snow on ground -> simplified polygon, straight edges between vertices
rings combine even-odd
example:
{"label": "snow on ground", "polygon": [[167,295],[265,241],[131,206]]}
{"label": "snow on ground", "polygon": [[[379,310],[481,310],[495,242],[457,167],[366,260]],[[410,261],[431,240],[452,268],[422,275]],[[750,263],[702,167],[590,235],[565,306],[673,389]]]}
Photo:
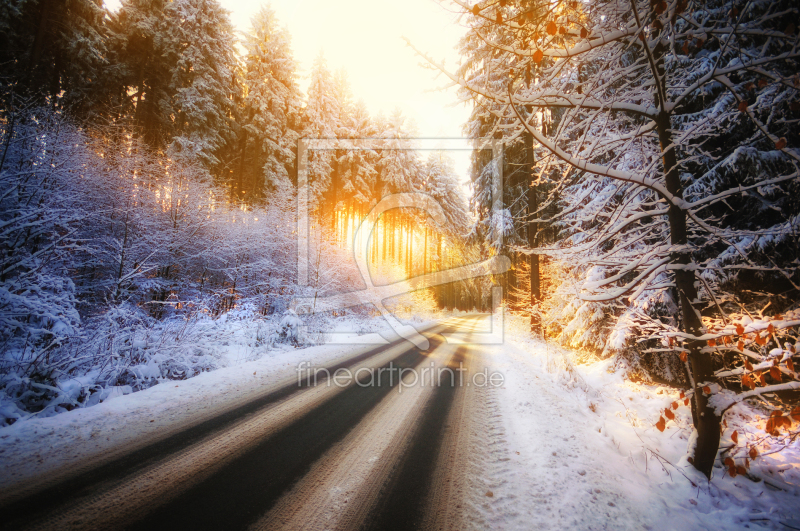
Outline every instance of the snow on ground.
{"label": "snow on ground", "polygon": [[[217,320],[203,338],[205,346],[218,352],[217,359],[223,367],[180,381],[161,378],[158,384],[138,392],[109,394],[101,403],[46,417],[30,417],[0,429],[0,467],[4,472],[0,477],[0,497],[26,480],[39,477],[47,470],[56,475],[68,470],[77,463],[96,458],[109,459],[115,449],[139,447],[202,421],[252,399],[266,388],[297,377],[296,367],[304,360],[311,366],[323,366],[373,348],[375,344],[362,342],[365,335],[379,332],[390,340],[395,339],[384,319],[339,319],[333,329],[338,344],[327,344],[297,349],[286,344],[275,344],[271,348],[257,344],[259,323],[253,320],[224,318]],[[419,330],[433,323],[412,320]]]}
{"label": "snow on ground", "polygon": [[[613,371],[611,359],[577,366],[569,360],[574,354],[506,329],[505,344],[489,348],[485,355],[490,368],[504,373],[505,386],[486,390],[490,422],[485,429],[490,458],[482,472],[484,488],[472,502],[475,529],[646,529],[651,530],[732,529],[800,529],[800,473],[795,465],[800,461],[797,448],[757,460],[750,469],[768,479],[756,483],[741,476],[730,478],[721,467],[716,469],[710,483],[684,460],[691,429],[690,408],[680,406],[662,434],[654,426],[664,408],[679,398],[676,390],[656,385],[637,384],[624,380],[621,371]],[[730,430],[722,438],[728,443]]]}
{"label": "snow on ground", "polygon": [[[680,406],[662,434],[654,426],[662,410],[679,397],[675,389],[626,381],[610,360],[575,365],[574,354],[514,331],[514,319],[508,319],[505,344],[481,347],[490,372],[499,370],[505,377],[504,387],[481,389],[486,443],[473,485],[478,487],[469,507],[475,529],[744,529],[800,529],[800,453],[797,445],[782,453],[756,459],[750,471],[763,479],[757,483],[740,476],[732,478],[718,467],[710,484],[684,460],[691,428],[689,408]],[[227,366],[184,381],[165,380],[138,393],[109,397],[102,403],[45,418],[30,418],[0,429],[0,495],[47,470],[57,475],[79,461],[108,456],[112,448],[140,446],[242,403],[267,387],[294,377],[300,360],[319,366],[370,348],[369,344],[355,348],[346,341],[375,331],[385,332],[385,320],[377,319],[368,322],[342,321],[335,327],[337,343],[301,349],[280,345],[259,350],[252,345],[254,323],[246,321],[219,323],[218,345]],[[738,405],[730,422],[739,421],[740,440],[760,436],[753,422],[743,423],[754,411]],[[723,434],[723,444],[730,444],[730,428]]]}

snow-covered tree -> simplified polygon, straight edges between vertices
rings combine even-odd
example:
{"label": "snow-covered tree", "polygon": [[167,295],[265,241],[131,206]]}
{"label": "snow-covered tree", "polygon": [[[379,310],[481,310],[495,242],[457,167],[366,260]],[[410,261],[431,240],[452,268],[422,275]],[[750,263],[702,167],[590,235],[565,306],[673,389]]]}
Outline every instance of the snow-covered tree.
{"label": "snow-covered tree", "polygon": [[174,111],[173,133],[171,146],[174,154],[189,160],[200,160],[208,169],[218,169],[219,163],[217,153],[233,140],[233,102],[231,96],[235,86],[233,82],[235,65],[237,61],[233,28],[227,11],[223,9],[217,0],[175,0],[167,5],[165,13],[172,42],[170,49],[175,55],[170,83],[174,90],[172,107]]}
{"label": "snow-covered tree", "polygon": [[[735,363],[749,365],[747,343],[731,344],[729,338],[766,329],[768,323],[745,324],[752,298],[744,294],[744,281],[766,293],[776,314],[761,314],[777,330],[794,322],[775,315],[793,307],[798,297],[781,295],[771,284],[798,293],[797,202],[798,140],[790,125],[797,111],[797,36],[790,22],[799,12],[791,2],[751,2],[621,1],[599,2],[479,2],[472,6],[459,2],[473,31],[491,46],[492,67],[510,80],[501,87],[449,74],[456,83],[496,106],[494,112],[531,136],[551,155],[541,163],[540,179],[557,169],[552,191],[563,198],[566,241],[549,252],[580,258],[585,266],[602,268],[602,274],[588,274],[576,296],[586,301],[628,300],[628,332],[648,338],[661,337],[685,363],[698,439],[691,456],[696,467],[709,476],[719,447],[721,407],[714,407],[722,353],[733,352]],[[675,321],[647,312],[658,299],[680,310]],[[553,108],[564,111],[550,136],[542,128]],[[754,390],[759,393],[800,385],[775,383]],[[491,39],[498,25],[514,39]],[[764,338],[757,334],[760,360],[767,354]]]}
{"label": "snow-covered tree", "polygon": [[291,186],[294,176],[299,123],[300,96],[296,81],[296,64],[291,52],[289,32],[279,26],[277,18],[271,7],[264,5],[251,21],[251,29],[244,37],[243,43],[247,51],[245,62],[245,93],[242,112],[242,136],[240,140],[241,158],[240,172],[245,173],[245,164],[251,167],[257,174],[251,189],[257,193]]}
{"label": "snow-covered tree", "polygon": [[8,90],[27,102],[46,103],[55,108],[67,108],[77,115],[88,112],[97,102],[93,100],[108,65],[105,36],[104,11],[101,0],[11,0],[0,5],[0,82],[7,85]]}
{"label": "snow-covered tree", "polygon": [[381,150],[380,154],[379,171],[379,180],[376,192],[381,198],[388,194],[419,190],[418,180],[422,174],[420,170],[421,163],[416,152],[406,149],[402,149],[404,140],[414,137],[415,131],[406,123],[407,119],[400,109],[394,109],[390,116],[382,120],[378,120],[377,126],[380,137],[389,140],[386,144],[387,149]]}
{"label": "snow-covered tree", "polygon": [[[337,159],[337,194],[340,201],[349,201],[360,212],[365,213],[369,206],[377,202],[374,189],[377,181],[377,153],[372,150],[345,150]],[[376,138],[376,129],[363,101],[359,100],[350,110],[343,125],[346,137],[353,138]]]}
{"label": "snow-covered tree", "polygon": [[173,83],[173,71],[177,54],[165,13],[167,2],[163,0],[123,0],[119,11],[113,15],[109,23],[109,49],[114,66],[114,74],[118,81],[117,91],[121,100],[119,112],[137,131],[148,145],[161,149],[171,142],[172,132],[173,98],[176,92]]}
{"label": "snow-covered tree", "polygon": [[[342,109],[336,96],[336,87],[332,73],[328,68],[324,56],[321,51],[314,62],[310,75],[307,103],[304,112],[304,121],[303,136],[307,138],[337,138],[340,129]],[[331,181],[335,167],[335,153],[327,150],[315,150],[308,153],[308,170],[312,204],[316,202],[318,206],[324,193],[330,189]]]}

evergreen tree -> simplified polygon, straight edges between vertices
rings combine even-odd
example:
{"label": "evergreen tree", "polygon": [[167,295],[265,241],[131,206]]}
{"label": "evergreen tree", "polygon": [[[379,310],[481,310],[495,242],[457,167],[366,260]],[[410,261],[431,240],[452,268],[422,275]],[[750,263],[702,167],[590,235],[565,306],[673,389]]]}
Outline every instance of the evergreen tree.
{"label": "evergreen tree", "polygon": [[223,9],[217,0],[174,0],[164,9],[171,41],[169,48],[175,55],[170,84],[175,92],[172,101],[174,116],[172,146],[175,153],[190,159],[198,159],[209,169],[219,169],[220,162],[216,154],[233,138],[232,112],[234,104],[231,97],[234,87],[234,68],[237,61],[233,28],[227,11]]}
{"label": "evergreen tree", "polygon": [[240,189],[249,188],[260,194],[265,188],[273,189],[285,188],[291,185],[294,175],[300,103],[300,94],[296,82],[296,64],[291,52],[290,37],[287,31],[279,26],[274,12],[269,6],[265,6],[253,17],[251,31],[243,37],[246,51],[245,93],[242,112],[242,129],[240,141],[241,158],[240,171]]}
{"label": "evergreen tree", "polygon": [[110,23],[111,33],[109,43],[112,59],[117,66],[117,74],[119,78],[120,115],[135,127],[142,138],[152,147],[163,148],[171,141],[172,135],[173,98],[176,92],[173,82],[173,72],[178,51],[174,47],[177,43],[172,37],[164,11],[168,2],[164,0],[123,0],[121,7]]}
{"label": "evergreen tree", "polygon": [[[327,66],[324,56],[321,51],[312,66],[307,103],[305,110],[303,136],[309,138],[336,138],[339,133],[342,111],[339,101],[336,96],[336,87],[333,76]],[[313,150],[308,153],[308,170],[312,204],[316,203],[318,209],[322,210],[322,195],[331,188],[331,181],[334,169],[335,153],[331,151]]]}
{"label": "evergreen tree", "polygon": [[106,59],[104,15],[101,0],[10,0],[0,4],[0,82],[9,86],[4,99],[12,93],[39,104],[48,104],[55,108],[65,108],[80,116],[94,105],[93,96],[107,65]]}

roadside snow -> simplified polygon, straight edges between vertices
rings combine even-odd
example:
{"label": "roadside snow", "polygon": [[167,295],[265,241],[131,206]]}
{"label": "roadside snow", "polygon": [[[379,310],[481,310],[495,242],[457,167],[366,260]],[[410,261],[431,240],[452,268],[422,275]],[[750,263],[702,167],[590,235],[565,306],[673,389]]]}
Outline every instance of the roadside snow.
{"label": "roadside snow", "polygon": [[678,399],[678,391],[665,387],[631,383],[612,369],[611,359],[577,366],[570,362],[571,353],[507,330],[505,344],[489,348],[485,357],[490,369],[504,373],[506,386],[487,390],[489,409],[502,420],[489,426],[485,433],[490,460],[482,474],[485,488],[473,502],[475,529],[643,529],[664,530],[769,528],[774,529],[800,528],[800,475],[795,465],[800,462],[797,445],[784,453],[762,458],[753,463],[752,472],[764,472],[769,481],[753,482],[744,477],[730,478],[723,468],[717,468],[710,483],[684,459],[692,430],[690,408],[680,406],[662,434],[653,426],[664,408]]}
{"label": "roadside snow", "polygon": [[[280,343],[272,349],[255,349],[248,339],[253,333],[253,323],[219,323],[221,333],[217,343],[227,366],[181,381],[163,379],[158,384],[133,394],[129,389],[115,389],[105,395],[102,403],[46,417],[26,419],[0,429],[0,468],[4,471],[0,478],[0,499],[24,484],[36,483],[46,475],[49,480],[69,472],[76,464],[98,459],[107,460],[122,452],[141,447],[249,401],[275,386],[297,377],[296,367],[302,360],[313,366],[327,365],[337,360],[351,357],[376,345],[361,341],[361,345],[345,344],[349,336],[356,343],[364,332],[352,329],[352,323],[342,322],[336,327],[339,343],[299,349]],[[382,323],[373,323],[371,327],[391,339],[392,335]],[[431,323],[415,323],[420,330]]]}

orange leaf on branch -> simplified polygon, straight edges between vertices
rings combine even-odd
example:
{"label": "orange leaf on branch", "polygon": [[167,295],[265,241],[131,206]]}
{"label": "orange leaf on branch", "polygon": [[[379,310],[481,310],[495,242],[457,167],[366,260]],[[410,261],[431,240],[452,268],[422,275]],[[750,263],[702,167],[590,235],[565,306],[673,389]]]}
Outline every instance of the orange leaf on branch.
{"label": "orange leaf on branch", "polygon": [[752,446],[749,451],[749,455],[751,459],[755,459],[758,455],[758,452],[754,445]]}
{"label": "orange leaf on branch", "polygon": [[737,474],[742,475],[746,475],[747,471],[746,470],[743,466],[737,464],[736,469]]}
{"label": "orange leaf on branch", "polygon": [[738,110],[743,113],[747,112],[747,110],[748,106],[747,101],[743,100],[739,102],[738,106]]}
{"label": "orange leaf on branch", "polygon": [[796,372],[795,371],[792,359],[791,358],[787,358],[785,363],[786,363],[787,368],[792,372]]}
{"label": "orange leaf on branch", "polygon": [[753,370],[753,367],[749,360],[745,360],[744,365],[745,369],[750,372],[754,371]]}
{"label": "orange leaf on branch", "polygon": [[552,36],[556,34],[558,29],[556,24],[552,21],[551,21],[547,24],[546,29],[547,33]]}
{"label": "orange leaf on branch", "polygon": [[674,420],[675,417],[671,410],[668,408],[666,408],[664,413],[666,417],[670,420]]}
{"label": "orange leaf on branch", "polygon": [[536,50],[533,55],[532,58],[535,63],[540,63],[543,59],[543,54],[542,50]]}
{"label": "orange leaf on branch", "polygon": [[680,354],[679,355],[682,362],[686,362],[688,358],[687,353],[685,352],[680,352]]}
{"label": "orange leaf on branch", "polygon": [[580,33],[580,37],[584,39],[588,37],[588,32],[585,28],[581,28]]}
{"label": "orange leaf on branch", "polygon": [[737,335],[741,335],[743,334],[745,329],[744,329],[743,325],[737,323],[736,326],[736,331]]}
{"label": "orange leaf on branch", "polygon": [[660,432],[663,432],[665,429],[665,419],[662,417],[660,417],[658,422],[655,425]]}
{"label": "orange leaf on branch", "polygon": [[741,351],[745,350],[744,349],[744,342],[741,340],[739,340],[737,344],[737,349]]}
{"label": "orange leaf on branch", "polygon": [[713,347],[717,346],[716,345],[716,341],[715,339],[711,339],[707,341],[708,345],[708,346]]}
{"label": "orange leaf on branch", "polygon": [[736,430],[732,433],[731,438],[731,440],[736,444],[738,444],[738,433]]}
{"label": "orange leaf on branch", "polygon": [[771,367],[770,370],[770,376],[777,381],[780,382],[782,381],[781,374],[780,370],[776,367]]}
{"label": "orange leaf on branch", "polygon": [[786,146],[786,139],[785,137],[781,137],[775,144],[776,149],[781,150],[783,150]]}

